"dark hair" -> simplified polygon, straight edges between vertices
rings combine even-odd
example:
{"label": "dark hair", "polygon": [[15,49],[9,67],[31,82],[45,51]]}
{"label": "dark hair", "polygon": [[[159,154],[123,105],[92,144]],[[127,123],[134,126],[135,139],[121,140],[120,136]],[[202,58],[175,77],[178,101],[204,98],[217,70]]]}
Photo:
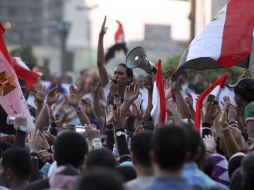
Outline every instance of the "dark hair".
{"label": "dark hair", "polygon": [[122,186],[123,181],[119,174],[115,171],[111,169],[103,168],[95,168],[81,178],[77,188],[76,190],[124,190],[123,184]]}
{"label": "dark hair", "polygon": [[178,72],[177,73],[177,77],[179,77],[181,75],[185,77],[187,80],[188,78],[188,76],[186,71],[182,70]]}
{"label": "dark hair", "polygon": [[188,124],[183,124],[185,130],[187,134],[188,148],[189,158],[188,156],[188,161],[193,161],[198,158],[200,151],[203,148],[205,148],[205,146],[203,147],[201,147],[202,139],[201,139],[199,134],[194,128],[194,127]]}
{"label": "dark hair", "polygon": [[116,161],[111,151],[105,148],[101,149],[93,150],[90,152],[89,152],[86,163],[86,167],[90,168],[93,167],[105,167],[114,168],[116,165]]}
{"label": "dark hair", "polygon": [[248,153],[247,157],[245,157],[242,163],[243,175],[243,184],[244,190],[253,190],[254,188],[254,180],[253,182],[254,176],[254,154],[253,152],[249,154]]}
{"label": "dark hair", "polygon": [[147,167],[151,166],[151,161],[149,153],[150,153],[152,146],[151,144],[152,140],[153,133],[150,131],[145,131],[138,133],[131,137],[131,148],[132,154],[134,154],[137,160],[138,164]]}
{"label": "dark hair", "polygon": [[2,161],[1,163],[2,165],[5,170],[9,168],[10,169],[12,170],[16,178],[20,180],[28,180],[30,176],[30,174],[32,170],[31,156],[30,155],[25,149],[17,147],[13,147],[11,148],[6,150],[2,155]]}
{"label": "dark hair", "polygon": [[125,68],[126,70],[126,72],[127,76],[131,78],[132,80],[134,76],[133,74],[133,70],[127,67],[126,64],[122,63],[121,63],[116,66],[121,66]]}
{"label": "dark hair", "polygon": [[162,127],[158,128],[154,135],[152,143],[152,147],[156,161],[160,168],[169,170],[172,169],[180,169],[184,163],[185,159],[186,159],[187,145],[187,136],[185,131],[183,128],[173,124],[171,125],[166,125]]}
{"label": "dark hair", "polygon": [[249,102],[254,101],[254,92],[253,94],[254,86],[254,79],[250,78],[245,78],[241,80],[240,80],[236,86],[235,86],[234,90],[235,94],[241,96],[241,98],[245,100],[247,102]]}
{"label": "dark hair", "polygon": [[69,164],[77,168],[83,163],[85,156],[88,152],[88,148],[87,143],[84,137],[81,135],[75,132],[67,132],[63,134],[59,136],[58,136],[54,144],[54,157],[57,162],[57,166],[65,165]]}
{"label": "dark hair", "polygon": [[242,161],[245,157],[245,155],[244,154],[240,154],[238,155],[234,154],[229,160],[228,167],[228,172],[229,178],[231,178],[233,174],[236,170],[238,168],[241,166]]}

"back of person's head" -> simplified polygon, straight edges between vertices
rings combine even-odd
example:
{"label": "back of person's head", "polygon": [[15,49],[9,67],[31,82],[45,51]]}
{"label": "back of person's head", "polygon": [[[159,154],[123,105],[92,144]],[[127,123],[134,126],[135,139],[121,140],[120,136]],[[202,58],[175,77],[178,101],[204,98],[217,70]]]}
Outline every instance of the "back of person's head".
{"label": "back of person's head", "polygon": [[228,167],[228,174],[230,178],[231,178],[231,177],[235,170],[241,166],[242,161],[246,156],[247,155],[241,152],[239,152],[235,154],[230,157]]}
{"label": "back of person's head", "polygon": [[242,185],[243,187],[242,181],[243,183],[243,179],[242,179],[243,177],[240,166],[239,168],[234,171],[230,179],[230,184],[229,186],[230,190],[241,190],[243,189]]}
{"label": "back of person's head", "polygon": [[181,169],[184,162],[186,158],[187,148],[187,136],[185,131],[183,128],[176,125],[167,125],[157,129],[153,137],[152,143],[152,147],[154,159],[154,162],[158,165],[160,169],[169,170],[176,170]]}
{"label": "back of person's head", "polygon": [[150,131],[143,131],[132,136],[131,141],[131,151],[135,159],[133,161],[135,165],[135,162],[140,165],[146,167],[150,167],[151,165],[150,153],[152,145],[152,139],[153,133]]}
{"label": "back of person's head", "polygon": [[30,155],[25,149],[17,147],[12,147],[14,148],[7,149],[2,155],[1,164],[4,170],[4,172],[11,173],[17,180],[24,181],[25,181],[29,179],[31,171],[32,171],[32,166],[31,159]]}
{"label": "back of person's head", "polygon": [[243,184],[244,190],[253,190],[254,188],[254,179],[253,181],[254,177],[254,152],[253,152],[249,154],[248,154],[244,159],[242,163],[243,179]]}
{"label": "back of person's head", "polygon": [[254,88],[254,79],[252,78],[243,78],[241,79],[235,84],[229,86],[234,88],[234,90],[235,94],[240,96],[241,98],[247,102],[249,102],[254,101],[254,92],[253,94]]}
{"label": "back of person's head", "polygon": [[122,186],[123,181],[119,174],[115,171],[111,169],[103,168],[95,168],[90,171],[80,179],[80,181],[76,190],[124,190],[123,185]]}
{"label": "back of person's head", "polygon": [[81,135],[75,132],[67,132],[57,137],[57,138],[54,144],[54,157],[56,161],[58,166],[64,165],[68,165],[69,164],[77,168],[83,164],[85,156],[88,152],[88,148],[87,143],[84,137]]}
{"label": "back of person's head", "polygon": [[200,137],[199,133],[194,129],[194,127],[188,124],[181,124],[183,125],[186,132],[187,133],[188,149],[189,156],[188,157],[188,161],[195,161],[198,157],[201,150],[201,146],[202,140]]}
{"label": "back of person's head", "polygon": [[116,161],[111,151],[105,148],[101,149],[99,149],[90,151],[87,158],[86,163],[86,168],[99,167],[105,167],[114,168],[116,165]]}

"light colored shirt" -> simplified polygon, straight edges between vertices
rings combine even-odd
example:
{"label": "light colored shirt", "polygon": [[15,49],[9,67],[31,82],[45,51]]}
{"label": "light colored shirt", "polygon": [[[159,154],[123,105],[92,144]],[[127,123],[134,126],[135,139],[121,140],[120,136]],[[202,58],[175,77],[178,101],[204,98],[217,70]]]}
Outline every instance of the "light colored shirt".
{"label": "light colored shirt", "polygon": [[215,187],[219,189],[220,190],[230,190],[225,186],[223,185],[218,183],[212,179],[202,171],[199,169],[196,163],[185,163],[183,168],[183,172],[182,175],[191,185],[195,186],[199,186],[205,188],[210,188]]}
{"label": "light colored shirt", "polygon": [[143,187],[149,183],[151,182],[154,177],[150,176],[141,176],[137,177],[137,178],[130,181],[126,183],[125,182],[125,186],[126,190],[136,190]]}
{"label": "light colored shirt", "polygon": [[187,182],[187,180],[182,177],[166,176],[161,176],[159,177],[154,177],[154,181],[153,179],[152,182],[143,188],[139,188],[142,190],[191,190],[193,189],[191,185]]}

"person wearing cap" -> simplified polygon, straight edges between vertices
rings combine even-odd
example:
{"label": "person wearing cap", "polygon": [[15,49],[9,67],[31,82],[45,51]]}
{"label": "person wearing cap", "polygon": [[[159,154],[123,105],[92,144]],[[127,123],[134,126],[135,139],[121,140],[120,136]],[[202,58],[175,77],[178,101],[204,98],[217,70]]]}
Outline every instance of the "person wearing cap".
{"label": "person wearing cap", "polygon": [[248,143],[251,145],[254,139],[254,79],[252,78],[242,78],[235,84],[230,85],[231,88],[234,88],[235,97],[235,101],[238,107],[242,107],[244,109],[244,113],[245,125],[247,129],[248,137]]}

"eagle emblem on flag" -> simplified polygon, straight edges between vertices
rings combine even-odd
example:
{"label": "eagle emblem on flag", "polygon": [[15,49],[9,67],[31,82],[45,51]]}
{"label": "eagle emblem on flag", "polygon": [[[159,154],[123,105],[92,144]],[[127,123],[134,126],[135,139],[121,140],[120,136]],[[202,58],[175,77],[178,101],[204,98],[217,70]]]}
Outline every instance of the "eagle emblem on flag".
{"label": "eagle emblem on flag", "polygon": [[0,73],[0,96],[4,96],[16,88],[15,84],[14,83],[15,81],[14,80],[15,78],[11,76],[8,75],[6,71],[4,71]]}

